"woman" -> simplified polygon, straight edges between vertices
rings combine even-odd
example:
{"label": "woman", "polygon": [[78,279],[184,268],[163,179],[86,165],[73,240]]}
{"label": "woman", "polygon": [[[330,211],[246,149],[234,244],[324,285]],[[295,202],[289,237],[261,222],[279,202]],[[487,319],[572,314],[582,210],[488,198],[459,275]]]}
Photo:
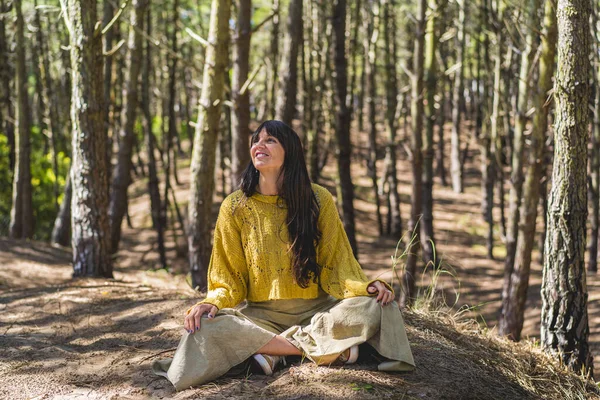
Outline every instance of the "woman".
{"label": "woman", "polygon": [[[159,361],[154,364],[155,373],[167,377],[178,390],[213,380],[250,357],[267,373],[271,374],[285,355],[302,355],[318,364],[349,363],[356,361],[359,344],[367,342],[389,361],[379,364],[379,370],[406,371],[414,369],[414,362],[407,339],[402,318],[391,288],[383,281],[367,279],[353,254],[331,194],[324,188],[310,182],[299,137],[290,127],[279,121],[266,121],[258,127],[251,140],[251,160],[243,175],[240,189],[227,197],[222,203],[215,229],[213,250],[208,273],[208,293],[205,299],[188,310],[184,323],[185,331],[173,359]],[[245,300],[247,304],[243,308],[233,309]]]}

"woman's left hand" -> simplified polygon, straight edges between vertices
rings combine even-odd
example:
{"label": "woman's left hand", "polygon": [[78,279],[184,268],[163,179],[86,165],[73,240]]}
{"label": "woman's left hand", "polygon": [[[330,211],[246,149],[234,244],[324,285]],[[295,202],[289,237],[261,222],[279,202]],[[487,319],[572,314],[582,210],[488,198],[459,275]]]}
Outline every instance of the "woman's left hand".
{"label": "woman's left hand", "polygon": [[376,281],[372,283],[367,287],[367,292],[371,294],[377,294],[377,302],[379,302],[383,305],[387,305],[394,300],[394,296],[393,292],[386,287],[381,281]]}

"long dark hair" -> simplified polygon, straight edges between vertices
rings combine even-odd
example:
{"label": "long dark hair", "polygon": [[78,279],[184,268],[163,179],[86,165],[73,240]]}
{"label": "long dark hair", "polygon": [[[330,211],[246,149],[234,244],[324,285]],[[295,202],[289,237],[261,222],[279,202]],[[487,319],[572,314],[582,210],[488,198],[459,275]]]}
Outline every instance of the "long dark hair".
{"label": "long dark hair", "polygon": [[[292,269],[295,280],[301,288],[307,288],[311,280],[316,283],[320,277],[321,268],[316,261],[316,247],[321,237],[321,233],[318,228],[319,207],[314,193],[312,189],[301,142],[299,137],[293,129],[281,121],[270,120],[262,123],[253,134],[251,144],[255,143],[263,129],[270,136],[275,137],[281,144],[285,152],[284,161],[280,173],[283,177],[279,195],[280,200],[284,201],[288,211],[286,219],[293,257]],[[248,198],[254,194],[259,181],[259,172],[250,161],[241,178],[240,188]]]}

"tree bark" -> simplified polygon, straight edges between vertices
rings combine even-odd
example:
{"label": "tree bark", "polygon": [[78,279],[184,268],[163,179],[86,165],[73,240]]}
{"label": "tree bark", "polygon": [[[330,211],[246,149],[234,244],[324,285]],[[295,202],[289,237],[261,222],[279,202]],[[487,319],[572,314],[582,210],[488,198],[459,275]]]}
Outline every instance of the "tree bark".
{"label": "tree bark", "polygon": [[435,255],[434,246],[433,211],[433,185],[434,131],[436,115],[435,102],[435,96],[437,88],[437,65],[435,56],[438,43],[438,31],[436,27],[439,15],[443,15],[445,4],[445,0],[429,0],[430,15],[427,21],[427,26],[425,40],[425,78],[427,105],[425,112],[426,127],[425,132],[422,151],[423,157],[423,181],[422,208],[423,214],[421,226],[421,244],[423,251],[423,259],[426,265],[439,265]]}
{"label": "tree bark", "polygon": [[[359,74],[358,67],[359,44],[360,28],[362,25],[361,16],[361,12],[363,8],[362,0],[356,0],[354,3],[354,15],[350,17],[352,26],[352,38],[350,44],[350,54],[352,62],[351,73],[348,92],[349,92],[349,104],[353,107],[356,91],[356,81]],[[362,112],[361,108],[358,112]],[[388,0],[383,0],[382,3]],[[356,110],[352,109],[353,113]],[[364,71],[364,69],[360,72]]]}
{"label": "tree bark", "polygon": [[236,36],[234,49],[233,62],[232,90],[233,110],[231,121],[232,137],[231,191],[235,190],[239,187],[239,183],[243,172],[250,161],[249,151],[250,117],[250,107],[248,85],[244,86],[248,78],[251,32],[252,0],[238,0],[238,18],[236,26]]}
{"label": "tree bark", "polygon": [[[32,86],[34,90],[30,107],[31,117],[30,125],[39,127],[42,133],[46,132],[47,128],[46,109],[47,106],[43,94],[43,80],[40,63],[45,51],[42,50],[43,34],[39,16],[39,11],[37,8],[37,0],[34,0],[33,4],[34,8],[34,12],[33,21],[29,20],[28,23],[32,23],[38,27],[35,31],[34,39],[29,47],[31,56],[30,71],[34,78],[35,83]],[[48,153],[50,149],[49,137],[44,134],[42,136],[43,144],[43,152]]]}
{"label": "tree bark", "polygon": [[[482,131],[479,140],[481,159],[481,169],[482,179],[481,183],[482,197],[481,210],[487,225],[487,234],[486,238],[487,256],[488,259],[493,259],[493,249],[494,243],[493,230],[494,226],[493,213],[494,190],[495,176],[495,162],[492,151],[491,124],[487,114],[492,110],[489,92],[489,84],[487,80],[482,83],[481,103],[483,110],[480,111],[483,113],[485,109],[486,115],[481,114]],[[483,64],[487,71],[493,71],[489,52],[490,46],[489,34],[485,33],[483,44],[484,59]],[[490,21],[490,0],[484,0],[483,21],[482,31],[490,31],[491,26]]]}
{"label": "tree bark", "polygon": [[30,141],[31,117],[27,87],[27,75],[25,57],[24,21],[21,6],[21,0],[15,0],[13,6],[16,12],[16,87],[17,97],[16,120],[16,160],[13,178],[13,186],[11,216],[9,230],[10,238],[31,238],[33,234],[33,214],[30,159],[31,145]]}
{"label": "tree bark", "polygon": [[71,226],[71,212],[72,190],[72,186],[70,174],[67,177],[64,193],[63,201],[60,205],[58,213],[56,218],[54,224],[51,236],[51,243],[64,246],[68,246],[70,242]]}
{"label": "tree bark", "polygon": [[108,206],[109,168],[105,154],[107,141],[104,123],[104,114],[102,78],[103,58],[102,54],[101,27],[97,22],[96,0],[61,0],[62,10],[70,35],[72,99],[71,118],[73,122],[71,182],[73,187],[72,192],[71,220],[74,276],[95,276],[112,277],[112,261],[110,251],[110,228],[107,210]]}
{"label": "tree bark", "polygon": [[111,224],[111,247],[113,254],[118,251],[121,234],[121,226],[128,207],[128,188],[131,181],[132,155],[135,138],[134,126],[137,118],[139,78],[142,63],[143,45],[143,37],[141,33],[144,28],[144,19],[148,4],[147,0],[133,0],[133,7],[128,42],[129,53],[126,63],[126,73],[123,96],[123,107],[121,129],[119,133],[120,139],[116,166],[113,172],[109,213]]}
{"label": "tree bark", "polygon": [[519,209],[521,202],[524,176],[523,171],[523,163],[525,138],[524,137],[527,121],[526,115],[529,108],[530,81],[529,77],[532,63],[537,47],[535,42],[539,33],[537,13],[539,8],[539,0],[529,0],[526,4],[526,12],[528,16],[528,32],[525,39],[525,47],[522,52],[518,89],[518,100],[515,125],[514,129],[511,166],[511,174],[509,196],[509,210],[506,237],[506,256],[504,266],[503,302],[499,322],[499,334],[508,336],[516,340],[519,335],[515,335],[518,327],[513,324],[512,310],[512,306],[518,301],[517,294],[512,292],[512,277],[515,265],[516,245],[519,231],[520,215]]}
{"label": "tree bark", "polygon": [[396,108],[398,107],[397,92],[396,66],[397,62],[396,40],[395,36],[396,26],[395,20],[396,16],[395,11],[396,4],[395,0],[385,0],[382,2],[384,9],[384,21],[383,25],[384,33],[385,52],[386,100],[385,127],[388,140],[385,163],[386,167],[386,176],[389,190],[388,197],[388,220],[387,233],[393,237],[398,238],[402,235],[402,226],[400,208],[400,197],[398,189],[398,181],[396,164],[397,162],[397,149],[396,140],[397,127]]}
{"label": "tree bark", "polygon": [[[148,190],[150,197],[151,211],[153,226],[157,233],[157,238],[159,257],[162,268],[168,269],[164,239],[164,233],[166,226],[166,215],[162,206],[157,171],[156,162],[154,153],[155,149],[155,138],[152,129],[152,118],[150,108],[150,89],[151,85],[150,75],[152,58],[151,57],[151,51],[152,45],[149,41],[145,41],[145,52],[143,60],[142,75],[141,98],[141,105],[143,116],[143,121],[142,123],[148,159]],[[151,38],[151,12],[146,12],[146,33]]]}
{"label": "tree bark", "polygon": [[440,107],[438,111],[437,121],[438,131],[438,139],[436,155],[436,175],[438,175],[441,181],[442,186],[447,186],[448,184],[446,175],[445,158],[445,135],[444,128],[446,120],[446,112],[448,100],[446,94],[448,85],[447,83],[447,79],[442,79],[441,85],[442,85],[440,104]]}
{"label": "tree bark", "polygon": [[200,290],[205,290],[207,283],[207,273],[211,252],[212,199],[215,185],[214,176],[216,147],[218,142],[219,128],[219,123],[224,92],[224,81],[228,63],[230,0],[212,0],[208,45],[206,51],[202,91],[198,109],[199,113],[196,127],[191,167],[191,179],[190,198],[188,212],[189,223],[188,236],[189,260],[193,287]]}
{"label": "tree bark", "polygon": [[[503,235],[505,226],[504,213],[504,198],[502,162],[502,141],[499,132],[501,100],[503,96],[502,83],[502,61],[504,45],[504,39],[502,22],[505,8],[505,4],[503,0],[499,0],[494,25],[496,40],[495,49],[493,95],[491,116],[490,123],[490,157],[492,165],[492,169],[496,172],[496,181],[498,185],[499,211],[500,209],[500,227]],[[492,197],[491,204],[494,202]]]}
{"label": "tree bark", "polygon": [[280,5],[279,0],[273,0],[272,7],[272,12],[274,15],[272,23],[270,51],[271,63],[271,83],[269,87],[269,92],[268,96],[269,100],[267,107],[269,118],[275,118],[276,112],[276,106],[277,100],[276,96],[279,77],[278,75],[279,57],[279,39],[280,17]]}
{"label": "tree bark", "polygon": [[[126,69],[126,51],[122,51],[114,54],[113,65],[113,73],[114,77],[112,82],[113,90],[111,97],[111,119],[112,126],[108,131],[110,148],[107,149],[108,153],[107,156],[111,160],[120,139],[119,134],[121,127],[123,108],[123,93],[125,85],[125,80],[124,73]],[[115,27],[115,36],[114,41],[118,43],[121,41],[124,35],[119,26]],[[167,120],[163,116],[162,120]],[[109,172],[112,174],[112,170]]]}
{"label": "tree bark", "polygon": [[[181,144],[179,137],[177,118],[175,107],[177,96],[176,89],[178,57],[173,55],[177,55],[179,50],[177,36],[177,27],[179,19],[179,0],[174,0],[172,6],[170,40],[170,54],[167,55],[169,67],[168,72],[168,98],[167,102],[168,126],[168,131],[165,139],[169,141],[169,148],[173,149],[170,159],[172,163],[174,181],[178,185],[180,184],[177,171],[177,162],[178,154],[182,153]],[[177,146],[175,149],[173,146],[174,142]]]}
{"label": "tree bark", "polygon": [[321,143],[321,126],[320,121],[322,117],[321,107],[319,106],[323,100],[324,79],[322,81],[320,72],[323,60],[323,48],[326,47],[324,43],[325,38],[322,37],[322,31],[326,25],[323,22],[323,14],[320,7],[313,3],[309,3],[307,22],[309,26],[308,39],[308,47],[307,51],[308,55],[307,94],[307,108],[305,112],[307,130],[306,134],[309,143],[308,148],[309,171],[312,182],[317,183],[320,178],[319,151]]}
{"label": "tree bark", "polygon": [[[525,178],[524,193],[519,219],[517,240],[515,247],[514,266],[505,285],[506,289],[499,326],[499,334],[507,336],[516,341],[520,340],[524,319],[524,315],[530,271],[531,255],[535,238],[537,212],[540,188],[540,181],[544,176],[543,164],[549,108],[548,93],[552,88],[552,77],[554,73],[554,62],[555,58],[557,29],[556,22],[556,0],[545,0],[544,35],[542,35],[542,49],[539,70],[538,90],[535,96],[535,107],[537,111],[534,115],[531,138],[531,148],[528,161],[529,167]],[[515,139],[519,138],[516,133]]]}
{"label": "tree bark", "polygon": [[298,81],[298,54],[302,38],[302,0],[290,0],[287,28],[287,34],[284,41],[284,48],[281,63],[279,69],[280,78],[276,102],[276,118],[291,126],[295,111]]}
{"label": "tree bark", "polygon": [[[69,46],[70,40],[69,33],[65,24],[59,24],[60,39],[61,47],[66,48],[60,52],[60,70],[65,71],[65,73],[59,76],[59,90],[56,92],[69,94],[64,96],[56,96],[55,100],[61,110],[71,110],[72,75],[71,70],[71,62]],[[57,149],[66,153],[70,152],[68,140],[73,129],[73,124],[70,117],[70,112],[59,113],[60,118],[59,122],[61,129],[61,135],[57,135]]]}
{"label": "tree bark", "polygon": [[458,10],[457,55],[456,63],[460,65],[455,72],[453,96],[452,123],[451,148],[451,173],[453,192],[458,193],[463,193],[463,171],[461,159],[460,138],[461,108],[463,95],[464,83],[465,42],[465,28],[468,3],[463,0],[457,0]]}
{"label": "tree bark", "polygon": [[346,26],[346,0],[335,0],[332,19],[334,45],[332,49],[335,68],[335,83],[334,88],[336,108],[335,130],[338,147],[338,157],[337,161],[341,192],[342,220],[347,235],[355,256],[357,256],[358,252],[355,231],[354,204],[353,206],[354,193],[350,169],[352,152],[350,136],[350,111],[346,104],[347,88],[347,62],[345,50],[346,46],[345,36]]}
{"label": "tree bark", "polygon": [[369,150],[367,162],[368,175],[371,179],[376,211],[379,235],[383,237],[383,224],[377,179],[377,170],[376,166],[377,160],[377,133],[376,118],[377,78],[376,80],[377,67],[376,63],[377,57],[377,44],[379,33],[379,7],[378,0],[371,0],[369,6],[370,11],[368,28],[366,33],[369,37],[368,60],[365,71],[367,78],[368,95],[367,100],[369,116]]}
{"label": "tree bark", "polygon": [[[590,196],[591,205],[590,226],[591,228],[589,246],[587,271],[593,273],[597,272],[598,249],[599,239],[600,215],[600,90],[595,90],[594,109],[591,139],[590,169],[589,186],[588,192]],[[597,89],[600,84],[600,61],[598,53],[600,47],[596,38],[594,47],[594,81]],[[597,26],[598,20],[598,3],[595,1],[595,11],[592,19],[593,27]],[[595,33],[594,39],[598,33],[593,30],[591,31]]]}
{"label": "tree bark", "polygon": [[554,160],[548,210],[548,224],[542,286],[541,341],[544,348],[551,352],[556,352],[564,364],[577,373],[586,372],[593,376],[593,364],[588,341],[589,331],[587,307],[588,298],[585,268],[586,227],[587,211],[586,180],[588,129],[588,104],[590,89],[588,78],[590,73],[589,53],[590,47],[589,19],[590,3],[584,0],[559,0],[557,6],[558,44],[557,72],[555,79],[555,95],[556,103]]}
{"label": "tree bark", "polygon": [[411,101],[411,117],[412,133],[411,140],[412,162],[411,207],[411,212],[408,224],[408,233],[409,243],[406,250],[408,254],[403,279],[403,288],[400,298],[400,303],[402,307],[411,305],[415,298],[415,282],[416,278],[418,253],[420,242],[420,232],[419,221],[422,210],[422,197],[423,193],[422,176],[423,172],[422,139],[424,108],[423,100],[424,58],[424,48],[426,21],[425,16],[427,5],[426,0],[419,0],[416,24],[416,35],[414,43]]}
{"label": "tree bark", "polygon": [[[110,117],[111,97],[112,79],[113,55],[105,57],[104,71],[103,75],[104,79],[104,84],[103,88],[105,109],[105,113],[104,118],[107,131],[110,129]],[[103,27],[106,27],[111,21],[114,16],[114,2],[105,0],[103,3]],[[112,26],[103,36],[103,52],[108,53],[112,50],[115,26]]]}
{"label": "tree bark", "polygon": [[[15,168],[15,148],[14,125],[14,112],[10,96],[11,92],[11,67],[9,63],[9,49],[6,36],[5,17],[0,17],[0,65],[6,66],[0,70],[0,128],[6,135],[9,148],[9,167],[11,171]],[[9,7],[5,4],[5,0],[0,0],[0,14],[8,15]]]}

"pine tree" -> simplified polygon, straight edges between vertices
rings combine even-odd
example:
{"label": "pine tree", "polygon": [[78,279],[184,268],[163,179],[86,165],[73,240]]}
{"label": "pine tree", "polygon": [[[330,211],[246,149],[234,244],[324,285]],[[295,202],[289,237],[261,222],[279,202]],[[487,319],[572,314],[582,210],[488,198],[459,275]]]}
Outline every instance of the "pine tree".
{"label": "pine tree", "polygon": [[548,207],[548,227],[546,232],[545,253],[542,288],[541,342],[546,349],[558,352],[565,365],[577,372],[594,370],[588,341],[589,331],[587,308],[588,297],[586,284],[585,261],[587,204],[586,182],[590,84],[588,78],[590,73],[589,52],[590,37],[589,26],[590,3],[586,0],[559,0],[557,8],[558,40],[557,70],[555,84],[555,97],[556,101],[554,159],[551,190]]}
{"label": "pine tree", "polygon": [[112,262],[110,250],[110,229],[108,213],[109,168],[105,151],[107,144],[106,130],[104,125],[103,66],[101,27],[97,19],[97,0],[61,0],[64,18],[68,28],[71,55],[72,87],[71,115],[73,128],[72,135],[72,161],[71,172],[72,198],[71,217],[74,276],[95,276],[112,277]]}

